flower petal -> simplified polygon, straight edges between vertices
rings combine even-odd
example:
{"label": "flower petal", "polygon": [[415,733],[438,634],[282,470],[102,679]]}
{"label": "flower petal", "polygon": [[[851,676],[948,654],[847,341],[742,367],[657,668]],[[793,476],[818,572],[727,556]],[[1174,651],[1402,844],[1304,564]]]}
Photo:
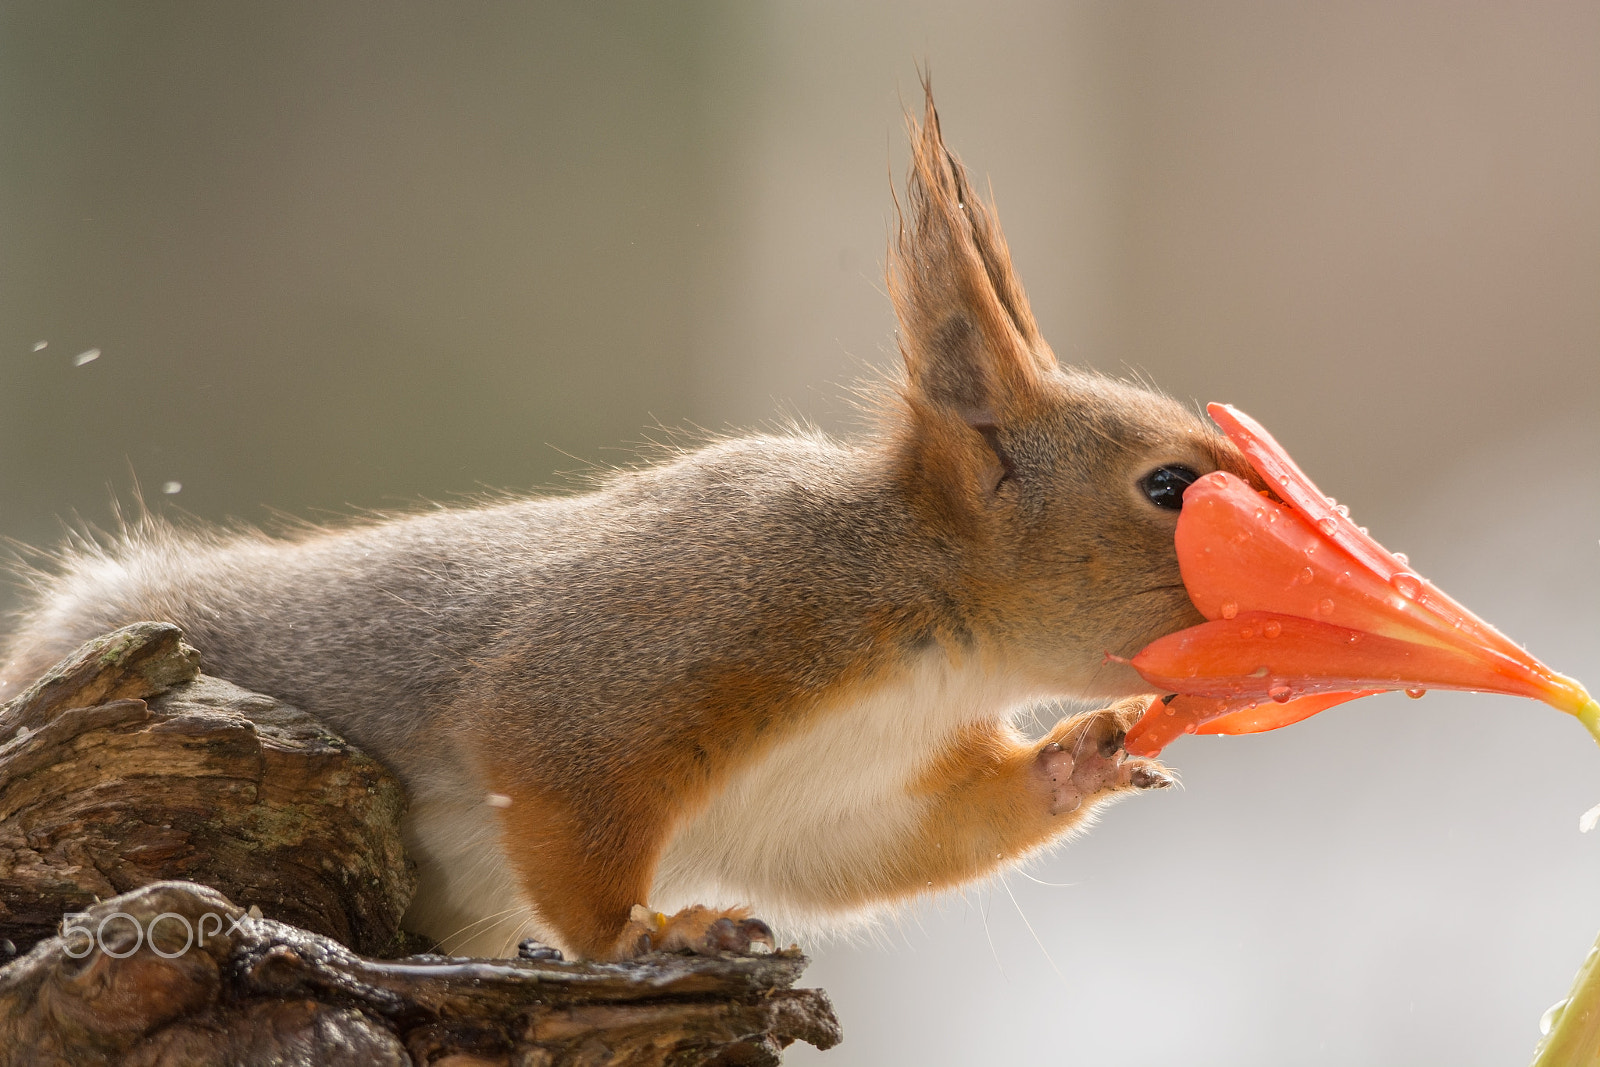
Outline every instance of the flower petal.
{"label": "flower petal", "polygon": [[[1517,645],[1435,587],[1409,571],[1409,567],[1358,526],[1312,483],[1270,434],[1253,419],[1229,405],[1213,403],[1207,406],[1207,412],[1241,450],[1270,486],[1330,544],[1338,547],[1370,575],[1405,591],[1433,616],[1442,632],[1445,628],[1513,659],[1521,658],[1542,668]],[[1555,674],[1543,667],[1545,675]]]}
{"label": "flower petal", "polygon": [[1152,757],[1158,755],[1164,747],[1186,733],[1213,734],[1238,734],[1263,732],[1292,724],[1335,705],[1379,691],[1367,691],[1314,694],[1290,699],[1283,703],[1252,698],[1226,698],[1174,695],[1154,702],[1147,712],[1127,733],[1124,748],[1130,755]]}
{"label": "flower petal", "polygon": [[1251,612],[1230,620],[1213,621],[1182,630],[1151,643],[1130,661],[1143,677],[1162,691],[1203,697],[1268,699],[1279,702],[1310,694],[1415,688],[1483,691],[1545,699],[1546,691],[1539,679],[1529,679],[1522,665],[1488,650],[1412,642],[1313,620],[1264,612]]}
{"label": "flower petal", "polygon": [[1230,406],[1213,404],[1207,410],[1284,502],[1280,503],[1227,472],[1213,472],[1188,487],[1176,532],[1176,549],[1185,586],[1197,608],[1210,622],[1154,641],[1131,661],[1149,683],[1178,697],[1154,705],[1129,734],[1129,752],[1151,756],[1182,732],[1239,733],[1277,729],[1341,702],[1384,690],[1427,688],[1467,689],[1533,697],[1576,715],[1600,741],[1600,707],[1577,682],[1554,672],[1425,580],[1371,537],[1316,487],[1260,425]]}
{"label": "flower petal", "polygon": [[1263,704],[1251,705],[1210,720],[1199,726],[1196,732],[1202,734],[1242,734],[1264,732],[1291,725],[1331,707],[1365,696],[1373,695],[1382,690],[1363,690],[1352,692],[1320,693],[1291,699],[1285,703],[1270,702]]}

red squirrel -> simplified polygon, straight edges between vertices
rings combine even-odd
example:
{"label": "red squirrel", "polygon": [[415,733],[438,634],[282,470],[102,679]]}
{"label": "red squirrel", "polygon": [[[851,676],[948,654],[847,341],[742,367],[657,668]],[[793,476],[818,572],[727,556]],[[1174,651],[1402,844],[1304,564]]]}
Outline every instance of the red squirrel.
{"label": "red squirrel", "polygon": [[[1081,830],[1115,797],[1172,783],[1160,763],[1128,756],[1120,744],[1149,687],[1116,658],[1202,619],[1184,592],[1173,537],[1185,486],[1216,468],[1256,480],[1238,451],[1185,406],[1137,386],[1058,363],[1034,321],[995,217],[944,144],[930,92],[923,121],[908,119],[914,150],[888,270],[904,366],[863,435],[845,441],[810,432],[730,438],[607,478],[591,492],[440,510],[280,535],[186,529],[144,518],[101,547],[73,546],[32,587],[0,659],[0,699],[14,695],[84,639],[140,619],[178,623],[210,673],[295,703],[388,763],[409,790],[407,837],[421,880],[406,925],[458,954],[500,955],[532,936],[582,958],[621,959],[652,949],[744,950],[773,940],[758,914],[792,929],[839,924],[992,875]],[[1029,741],[1013,723],[1024,710],[1053,697],[1110,701]]]}

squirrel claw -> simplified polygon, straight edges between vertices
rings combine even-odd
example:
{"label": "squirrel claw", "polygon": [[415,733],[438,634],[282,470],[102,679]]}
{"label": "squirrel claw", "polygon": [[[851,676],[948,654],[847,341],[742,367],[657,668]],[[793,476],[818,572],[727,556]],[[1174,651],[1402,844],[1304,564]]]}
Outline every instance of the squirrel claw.
{"label": "squirrel claw", "polygon": [[1130,784],[1137,790],[1170,788],[1176,784],[1176,779],[1158,764],[1142,761],[1133,765],[1130,775]]}
{"label": "squirrel claw", "polygon": [[1109,759],[1114,757],[1123,746],[1126,735],[1126,731],[1119,729],[1101,739],[1098,744],[1098,752],[1101,757]]}
{"label": "squirrel claw", "polygon": [[756,951],[756,946],[764,946],[765,951],[771,952],[774,944],[773,934],[769,926],[761,920],[752,918],[738,920],[725,916],[712,923],[708,928],[704,940],[718,951],[729,951],[746,954]]}

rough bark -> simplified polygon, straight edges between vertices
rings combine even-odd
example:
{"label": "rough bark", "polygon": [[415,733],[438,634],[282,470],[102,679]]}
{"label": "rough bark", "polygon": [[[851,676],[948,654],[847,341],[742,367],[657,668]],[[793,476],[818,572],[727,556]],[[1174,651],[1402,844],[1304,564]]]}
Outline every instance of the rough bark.
{"label": "rough bark", "polygon": [[22,949],[53,932],[63,913],[161,879],[185,879],[213,886],[241,904],[376,955],[392,952],[400,943],[399,920],[415,886],[398,833],[405,795],[383,766],[291,706],[199,673],[199,657],[172,625],[143,622],[88,643],[0,712],[0,821],[0,936]]}
{"label": "rough bark", "polygon": [[7,1065],[306,1064],[591,1065],[776,1064],[781,1050],[797,1038],[827,1048],[840,1039],[837,1024],[821,991],[790,989],[807,961],[797,953],[712,958],[658,954],[627,964],[568,963],[557,960],[473,960],[420,955],[399,961],[366,960],[328,938],[250,914],[211,889],[184,882],[161,882],[96,905],[69,920],[65,934],[48,939],[0,971],[0,1062]]}
{"label": "rough bark", "polygon": [[405,796],[386,769],[291,706],[200,674],[198,657],[171,625],[144,622],[89,643],[0,713],[0,958],[34,947],[0,969],[0,1067],[12,1064],[408,1064],[630,1065],[771,1064],[794,1039],[829,1048],[840,1036],[824,993],[791,988],[806,962],[794,952],[758,957],[651,956],[628,964],[567,963],[551,958],[485,961],[420,955],[384,962],[416,946],[398,925],[415,884],[398,833]]}

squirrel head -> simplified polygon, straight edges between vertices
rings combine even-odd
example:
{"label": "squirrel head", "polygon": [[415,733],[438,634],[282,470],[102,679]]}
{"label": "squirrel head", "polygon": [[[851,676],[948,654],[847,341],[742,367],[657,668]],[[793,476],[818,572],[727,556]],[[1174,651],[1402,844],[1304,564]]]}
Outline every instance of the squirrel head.
{"label": "squirrel head", "polygon": [[897,475],[924,524],[937,532],[942,576],[962,625],[980,643],[994,642],[1018,668],[1047,687],[1106,697],[1148,691],[1148,685],[1114,657],[1129,657],[1158,637],[1204,621],[1184,589],[1173,541],[1184,490],[1193,479],[1222,468],[1262,487],[1243,455],[1195,412],[1161,394],[1086,370],[1061,367],[1039,332],[992,209],[974,196],[962,165],[945,146],[927,83],[925,120],[908,119],[914,149],[904,208],[897,200],[898,234],[891,250],[888,283],[899,321],[904,376],[891,404]]}

